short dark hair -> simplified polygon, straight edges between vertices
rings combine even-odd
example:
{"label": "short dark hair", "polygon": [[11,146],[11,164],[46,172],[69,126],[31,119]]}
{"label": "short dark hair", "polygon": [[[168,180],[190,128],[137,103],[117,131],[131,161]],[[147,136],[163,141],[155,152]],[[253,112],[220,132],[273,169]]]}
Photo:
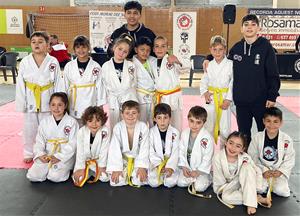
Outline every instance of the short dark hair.
{"label": "short dark hair", "polygon": [[137,9],[141,14],[142,10],[142,6],[139,2],[135,1],[128,1],[124,6],[124,11],[126,11],[132,9]]}
{"label": "short dark hair", "polygon": [[283,118],[283,116],[282,112],[279,108],[275,107],[269,107],[271,108],[266,108],[266,110],[265,110],[263,118],[267,118],[265,117],[271,116],[278,117],[280,120],[281,122]]}
{"label": "short dark hair", "polygon": [[152,50],[153,44],[150,38],[146,37],[142,36],[144,37],[140,37],[136,40],[135,44],[135,48],[136,47],[143,45],[146,45],[150,47]]}
{"label": "short dark hair", "polygon": [[242,140],[243,148],[245,149],[245,153],[247,151],[248,147],[248,140],[247,135],[241,132],[235,131],[234,131],[227,137],[227,141],[232,137],[237,137],[241,139]]}
{"label": "short dark hair", "polygon": [[47,32],[43,31],[36,31],[32,33],[30,37],[30,41],[33,37],[43,37],[45,40],[47,44],[49,41],[49,36]]}
{"label": "short dark hair", "polygon": [[107,114],[103,109],[98,106],[90,106],[86,108],[81,118],[84,125],[86,125],[88,121],[93,119],[94,115],[98,121],[101,121],[101,126],[102,126],[106,123],[107,119],[108,119]]}
{"label": "short dark hair", "polygon": [[258,25],[259,25],[259,21],[258,17],[254,14],[249,14],[245,16],[242,18],[242,24],[243,26],[244,22],[248,21],[252,21],[256,23]]}
{"label": "short dark hair", "polygon": [[75,51],[75,47],[81,46],[88,47],[90,50],[90,42],[88,38],[86,36],[82,35],[79,35],[75,37],[74,40],[73,44],[73,48]]}
{"label": "short dark hair", "polygon": [[157,104],[154,109],[154,117],[155,117],[160,114],[170,115],[168,116],[171,117],[171,108],[168,104],[164,103],[159,103],[161,104]]}
{"label": "short dark hair", "polygon": [[195,106],[191,108],[188,113],[188,118],[193,117],[197,119],[201,119],[204,122],[206,122],[207,118],[207,112],[203,107],[199,106]]}
{"label": "short dark hair", "polygon": [[122,114],[126,108],[130,109],[134,108],[138,110],[138,112],[140,112],[139,105],[139,103],[135,101],[131,100],[129,100],[125,102],[122,104]]}
{"label": "short dark hair", "polygon": [[54,97],[58,97],[61,98],[61,99],[66,106],[64,112],[65,114],[68,110],[68,103],[69,103],[67,94],[63,92],[56,92],[52,94],[50,98],[49,103],[50,104]]}

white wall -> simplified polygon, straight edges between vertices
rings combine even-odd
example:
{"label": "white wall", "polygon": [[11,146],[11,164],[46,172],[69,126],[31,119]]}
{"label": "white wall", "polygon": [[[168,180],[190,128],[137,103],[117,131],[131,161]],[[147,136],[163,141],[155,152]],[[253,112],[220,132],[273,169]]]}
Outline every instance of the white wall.
{"label": "white wall", "polygon": [[70,6],[70,0],[0,0],[0,5],[3,6]]}

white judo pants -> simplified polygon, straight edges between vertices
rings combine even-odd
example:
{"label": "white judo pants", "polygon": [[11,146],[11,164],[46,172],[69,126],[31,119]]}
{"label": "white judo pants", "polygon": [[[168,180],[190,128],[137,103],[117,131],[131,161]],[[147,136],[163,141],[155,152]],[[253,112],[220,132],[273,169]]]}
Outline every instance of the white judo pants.
{"label": "white judo pants", "polygon": [[[123,169],[123,173],[122,176],[119,177],[119,182],[117,184],[112,181],[111,178],[111,174],[110,177],[110,185],[114,187],[128,185],[127,180],[126,182],[127,174],[127,166]],[[140,186],[146,185],[149,183],[145,182],[141,182],[140,180],[136,175],[137,169],[139,168],[134,168],[134,169],[131,176],[131,180],[133,184],[133,185]]]}
{"label": "white judo pants", "polygon": [[[170,177],[166,177],[163,173],[160,177],[160,182],[162,182],[164,186],[169,188],[174,187],[177,183],[179,175],[179,170],[176,170]],[[148,184],[152,187],[156,187],[160,186],[159,183],[157,171],[157,168],[155,168],[148,171]]]}
{"label": "white judo pants", "polygon": [[149,128],[153,127],[153,116],[154,118],[153,113],[153,107],[152,109],[153,104],[151,103],[144,103],[139,105],[140,109],[140,121],[142,121],[146,123],[149,127]]}
{"label": "white judo pants", "polygon": [[188,178],[184,176],[182,169],[180,169],[180,172],[179,177],[177,182],[177,186],[182,187],[187,187],[194,182],[195,190],[199,192],[203,192],[211,185],[212,181],[212,179],[210,175],[208,174],[201,174],[196,178]]}
{"label": "white judo pants", "polygon": [[36,136],[38,131],[38,127],[41,120],[46,117],[50,115],[50,113],[48,112],[40,112],[42,113],[34,112],[25,112],[24,115],[23,134],[23,144],[24,142],[23,149],[23,154],[24,158],[32,158],[34,157],[33,152],[33,145],[35,144],[36,140]]}
{"label": "white judo pants", "polygon": [[70,168],[67,166],[62,162],[58,162],[57,164],[53,164],[50,169],[48,163],[44,163],[40,160],[37,158],[34,162],[32,166],[28,171],[26,176],[30,181],[35,182],[41,182],[46,180],[47,179],[53,182],[61,182],[65,181],[69,178],[70,172]]}
{"label": "white judo pants", "polygon": [[[277,194],[279,196],[285,197],[289,197],[290,195],[290,190],[287,177],[286,176],[282,174],[280,177],[274,179],[273,182],[273,193]],[[267,179],[263,178],[262,187],[262,189],[257,192],[261,193],[267,193],[268,187],[269,187]]]}

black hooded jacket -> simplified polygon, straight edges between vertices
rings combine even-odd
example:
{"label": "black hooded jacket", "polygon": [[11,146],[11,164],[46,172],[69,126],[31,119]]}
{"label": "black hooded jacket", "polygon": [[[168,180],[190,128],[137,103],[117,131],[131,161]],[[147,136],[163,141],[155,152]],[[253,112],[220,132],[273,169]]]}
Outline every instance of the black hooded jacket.
{"label": "black hooded jacket", "polygon": [[276,58],[275,53],[272,46],[267,39],[259,36],[256,41],[250,45],[243,39],[234,45],[229,52],[229,59],[233,60],[233,100],[236,105],[249,105],[258,103],[262,103],[268,100],[275,102],[277,97],[279,95],[280,81]]}

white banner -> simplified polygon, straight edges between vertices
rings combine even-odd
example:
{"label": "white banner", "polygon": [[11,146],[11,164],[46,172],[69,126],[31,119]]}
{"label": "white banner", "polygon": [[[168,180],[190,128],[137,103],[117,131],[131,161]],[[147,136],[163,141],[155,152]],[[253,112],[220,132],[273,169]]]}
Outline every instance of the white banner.
{"label": "white banner", "polygon": [[3,9],[1,15],[1,22],[0,22],[3,28],[3,29],[1,28],[0,32],[6,34],[23,34],[23,17],[22,10],[20,9]]}
{"label": "white banner", "polygon": [[89,22],[90,40],[92,49],[95,47],[103,48],[104,51],[106,51],[109,43],[110,37],[113,31],[121,26],[126,23],[126,19],[124,17],[124,12],[112,11],[89,11]]}
{"label": "white banner", "polygon": [[295,50],[295,43],[298,35],[300,35],[300,9],[249,9],[249,14],[256,14],[260,20],[260,24],[261,30],[258,35],[265,37],[270,40],[274,48],[279,49],[284,49]]}
{"label": "white banner", "polygon": [[179,56],[186,59],[189,59],[191,55],[197,54],[196,53],[196,27],[197,13],[195,12],[173,12],[173,54],[177,56]]}

